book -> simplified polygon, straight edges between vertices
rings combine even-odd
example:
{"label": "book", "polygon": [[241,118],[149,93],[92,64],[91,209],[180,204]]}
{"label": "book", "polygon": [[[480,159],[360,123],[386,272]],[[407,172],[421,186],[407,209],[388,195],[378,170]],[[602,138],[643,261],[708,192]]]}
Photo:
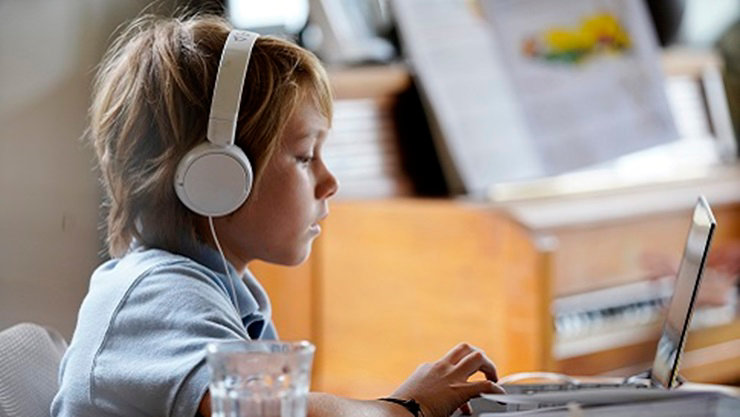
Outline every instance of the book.
{"label": "book", "polygon": [[392,2],[402,43],[419,85],[449,187],[454,193],[484,194],[493,184],[557,175],[608,161],[623,155],[677,140],[678,136],[666,98],[655,37],[645,8],[640,0],[565,0],[556,2],[545,0],[405,0]]}

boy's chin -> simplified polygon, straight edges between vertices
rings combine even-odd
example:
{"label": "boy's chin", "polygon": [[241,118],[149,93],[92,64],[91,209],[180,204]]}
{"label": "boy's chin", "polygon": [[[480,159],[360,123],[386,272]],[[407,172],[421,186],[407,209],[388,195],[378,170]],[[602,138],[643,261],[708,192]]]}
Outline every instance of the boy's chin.
{"label": "boy's chin", "polygon": [[311,242],[303,248],[297,249],[294,253],[288,254],[279,260],[274,261],[273,263],[285,266],[297,266],[305,262],[308,258],[311,252]]}

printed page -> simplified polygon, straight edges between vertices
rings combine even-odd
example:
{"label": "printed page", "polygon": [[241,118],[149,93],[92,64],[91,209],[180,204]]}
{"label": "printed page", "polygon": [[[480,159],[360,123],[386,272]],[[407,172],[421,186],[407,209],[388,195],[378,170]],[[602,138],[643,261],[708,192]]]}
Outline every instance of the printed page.
{"label": "printed page", "polygon": [[463,0],[399,0],[392,3],[404,47],[420,85],[421,93],[426,102],[428,114],[432,120],[436,140],[445,173],[455,191],[466,191],[470,193],[483,193],[489,185],[500,180],[535,177],[543,174],[537,155],[526,130],[525,122],[504,67],[495,53],[495,40],[486,21],[472,2]]}
{"label": "printed page", "polygon": [[563,0],[556,2],[545,0],[481,0],[495,37],[499,41],[501,58],[515,86],[517,98],[522,106],[530,136],[535,143],[546,174],[557,174],[612,159],[622,155],[672,141],[678,138],[665,93],[665,82],[661,74],[657,45],[648,13],[641,0]]}
{"label": "printed page", "polygon": [[420,87],[445,173],[454,191],[483,194],[494,184],[555,175],[590,166],[627,154],[678,139],[664,92],[664,82],[660,72],[656,42],[645,8],[639,0],[397,0],[392,3],[404,48]]}

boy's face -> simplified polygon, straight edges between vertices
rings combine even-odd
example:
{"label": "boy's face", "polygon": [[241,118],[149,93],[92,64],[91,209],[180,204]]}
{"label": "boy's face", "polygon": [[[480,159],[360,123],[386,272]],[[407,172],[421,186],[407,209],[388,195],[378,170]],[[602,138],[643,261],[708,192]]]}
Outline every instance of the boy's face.
{"label": "boy's face", "polygon": [[283,265],[296,265],[304,261],[310,252],[312,242],[320,233],[319,221],[328,215],[328,199],[335,194],[338,188],[338,182],[325,165],[322,156],[322,148],[330,123],[318,110],[310,99],[305,99],[298,106],[289,120],[277,148],[265,167],[260,181],[244,205],[231,215],[216,219],[216,230],[226,255],[236,268],[241,269],[250,261],[256,259]]}

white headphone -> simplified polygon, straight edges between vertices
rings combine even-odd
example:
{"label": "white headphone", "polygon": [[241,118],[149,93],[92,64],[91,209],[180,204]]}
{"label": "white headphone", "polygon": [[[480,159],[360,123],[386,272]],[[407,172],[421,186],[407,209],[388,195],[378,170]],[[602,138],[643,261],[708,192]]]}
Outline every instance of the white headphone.
{"label": "white headphone", "polygon": [[223,49],[216,78],[208,124],[207,141],[191,149],[179,162],[175,176],[174,185],[178,197],[187,208],[198,214],[209,217],[226,215],[238,209],[246,200],[252,188],[253,174],[250,161],[241,149],[234,144],[239,108],[244,81],[253,46],[259,35],[252,32],[232,30],[228,36]]}

